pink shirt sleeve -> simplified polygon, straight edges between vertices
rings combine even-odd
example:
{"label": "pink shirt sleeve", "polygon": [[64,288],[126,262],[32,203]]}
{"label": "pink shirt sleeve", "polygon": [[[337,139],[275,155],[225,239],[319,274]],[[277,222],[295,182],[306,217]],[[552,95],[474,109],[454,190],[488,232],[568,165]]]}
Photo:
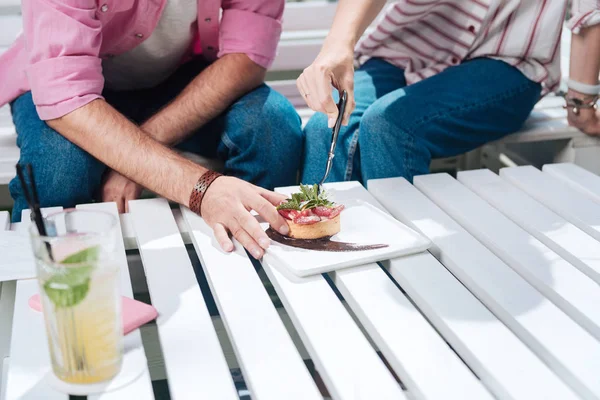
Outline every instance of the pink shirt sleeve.
{"label": "pink shirt sleeve", "polygon": [[22,6],[25,44],[28,56],[28,66],[26,70],[34,101],[40,118],[44,120],[59,118],[88,103],[95,99],[101,98],[104,82],[99,54],[102,41],[102,24],[95,16],[97,4],[95,0],[23,0]]}
{"label": "pink shirt sleeve", "polygon": [[568,22],[567,26],[577,35],[581,29],[600,24],[600,0],[573,0],[572,5],[572,15]]}
{"label": "pink shirt sleeve", "polygon": [[223,12],[220,29],[219,46],[220,50],[218,57],[232,53],[243,53],[256,63],[265,68],[269,68],[274,59],[282,28],[281,23],[285,0],[223,0],[222,4]]}

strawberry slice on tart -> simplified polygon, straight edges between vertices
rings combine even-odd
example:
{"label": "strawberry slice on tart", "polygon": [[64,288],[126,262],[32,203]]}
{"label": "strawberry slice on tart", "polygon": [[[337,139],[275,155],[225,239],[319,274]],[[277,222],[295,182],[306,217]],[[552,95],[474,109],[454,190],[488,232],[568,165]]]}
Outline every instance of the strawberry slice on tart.
{"label": "strawberry slice on tart", "polygon": [[325,192],[318,194],[318,186],[300,185],[300,193],[295,193],[288,199],[280,204],[277,208],[278,211],[286,220],[290,229],[289,237],[297,239],[319,239],[333,236],[340,232],[340,214],[345,207],[342,205],[338,205],[328,200]]}

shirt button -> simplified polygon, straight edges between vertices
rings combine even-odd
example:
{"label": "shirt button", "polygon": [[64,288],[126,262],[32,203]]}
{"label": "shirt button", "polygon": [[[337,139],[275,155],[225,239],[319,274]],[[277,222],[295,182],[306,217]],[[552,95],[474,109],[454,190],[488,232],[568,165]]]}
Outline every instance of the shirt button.
{"label": "shirt button", "polygon": [[135,37],[139,38],[143,38],[145,36],[141,33],[137,33],[136,32]]}
{"label": "shirt button", "polygon": [[211,18],[205,18],[205,20],[204,21],[208,23],[212,22],[211,21]]}
{"label": "shirt button", "polygon": [[214,51],[214,47],[212,46],[208,46],[207,49],[212,51],[213,49]]}
{"label": "shirt button", "polygon": [[458,64],[458,59],[454,57],[451,59],[451,63],[455,65]]}
{"label": "shirt button", "polygon": [[104,13],[108,11],[109,8],[107,4],[103,4],[105,5],[102,5],[100,10]]}
{"label": "shirt button", "polygon": [[476,30],[475,26],[471,25],[468,28],[468,29],[471,33],[475,33]]}

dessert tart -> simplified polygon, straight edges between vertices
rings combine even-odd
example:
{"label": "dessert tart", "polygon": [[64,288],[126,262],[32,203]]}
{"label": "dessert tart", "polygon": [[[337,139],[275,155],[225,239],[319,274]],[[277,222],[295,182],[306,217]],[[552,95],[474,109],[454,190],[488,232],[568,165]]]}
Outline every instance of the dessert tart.
{"label": "dessert tart", "polygon": [[289,228],[289,232],[288,237],[296,239],[317,239],[328,238],[340,232],[340,214],[344,208],[344,205],[338,205],[328,200],[325,191],[318,195],[318,186],[300,185],[300,193],[295,193],[288,199],[280,204],[277,208],[278,212],[285,218]]}

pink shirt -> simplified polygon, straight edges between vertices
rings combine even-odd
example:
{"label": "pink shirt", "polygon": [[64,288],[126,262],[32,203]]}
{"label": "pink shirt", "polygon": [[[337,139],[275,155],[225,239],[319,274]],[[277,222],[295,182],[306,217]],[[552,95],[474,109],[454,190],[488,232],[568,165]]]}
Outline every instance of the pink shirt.
{"label": "pink shirt", "polygon": [[[0,107],[31,90],[40,118],[44,120],[59,118],[101,96],[104,85],[101,63],[103,59],[127,52],[150,36],[159,20],[167,0],[24,0],[22,4],[24,32],[8,50],[0,56]],[[243,53],[263,68],[268,68],[274,59],[277,45],[281,32],[281,19],[284,7],[284,0],[198,0],[198,34],[201,39],[202,56],[211,61],[229,53]]]}

